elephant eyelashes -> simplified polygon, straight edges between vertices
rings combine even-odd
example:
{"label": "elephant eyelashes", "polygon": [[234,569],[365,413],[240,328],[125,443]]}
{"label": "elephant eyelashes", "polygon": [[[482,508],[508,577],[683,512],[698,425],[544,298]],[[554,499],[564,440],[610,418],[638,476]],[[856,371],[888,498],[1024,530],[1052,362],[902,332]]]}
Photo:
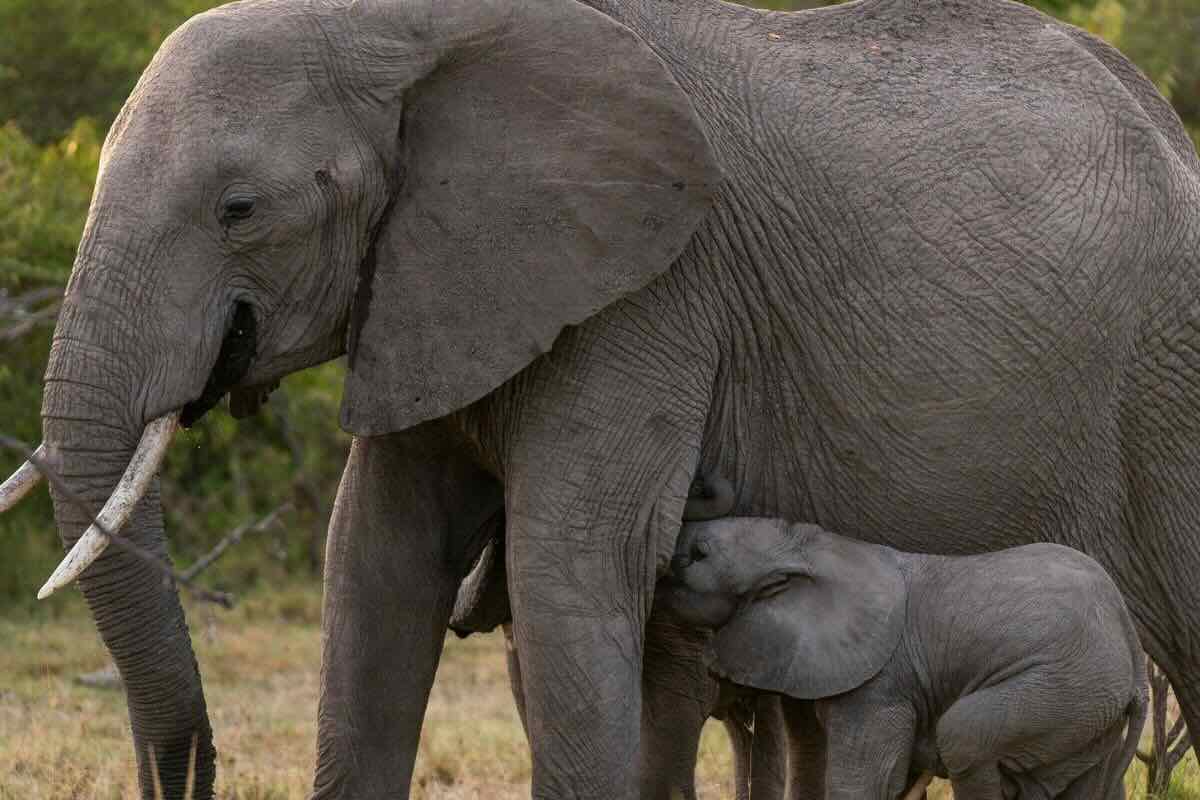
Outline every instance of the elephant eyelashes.
{"label": "elephant eyelashes", "polygon": [[241,194],[232,196],[225,200],[222,211],[222,221],[229,222],[246,219],[253,215],[255,208],[255,198],[249,195]]}

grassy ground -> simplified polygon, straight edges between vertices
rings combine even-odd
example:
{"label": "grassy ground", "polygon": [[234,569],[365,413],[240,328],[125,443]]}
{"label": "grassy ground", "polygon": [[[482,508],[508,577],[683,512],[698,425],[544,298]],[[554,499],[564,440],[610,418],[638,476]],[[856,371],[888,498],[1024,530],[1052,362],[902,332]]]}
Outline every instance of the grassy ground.
{"label": "grassy ground", "polygon": [[[190,606],[189,619],[204,679],[219,754],[218,795],[226,800],[280,800],[304,797],[311,782],[319,664],[319,592],[314,588],[249,598],[232,612]],[[58,618],[0,618],[0,800],[105,800],[135,796],[136,778],[122,693],[79,687],[74,677],[103,667],[107,660],[81,601],[67,604]],[[419,800],[512,800],[529,797],[529,755],[508,687],[500,634],[460,640],[450,636],[429,706],[412,795]],[[725,797],[721,782],[730,770],[730,756],[719,726],[711,726],[705,736],[700,777],[706,799]]]}
{"label": "grassy ground", "polygon": [[[310,783],[314,757],[314,727],[319,660],[319,595],[314,587],[249,598],[233,612],[192,607],[189,615],[204,677],[220,758],[218,792],[224,800],[280,800],[304,797]],[[57,618],[21,616],[0,621],[0,800],[101,800],[134,797],[136,782],[122,694],[76,686],[76,675],[102,668],[106,660],[81,601],[66,604]],[[449,640],[433,693],[417,764],[414,795],[418,800],[512,800],[528,797],[529,773],[528,751],[509,694],[500,635]],[[731,764],[728,746],[719,726],[710,724],[703,739],[699,776],[702,798],[729,798]],[[1200,800],[1200,772],[1191,758],[1178,770],[1172,798]],[[1139,771],[1130,775],[1131,797],[1141,798]],[[935,787],[934,798],[950,797],[943,787]]]}

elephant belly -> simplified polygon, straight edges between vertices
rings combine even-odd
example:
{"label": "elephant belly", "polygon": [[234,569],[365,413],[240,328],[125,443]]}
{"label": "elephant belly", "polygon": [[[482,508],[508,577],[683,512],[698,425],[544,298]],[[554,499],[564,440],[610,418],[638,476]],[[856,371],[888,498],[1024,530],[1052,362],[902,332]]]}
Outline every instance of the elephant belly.
{"label": "elephant belly", "polygon": [[[838,344],[825,341],[787,351],[775,346],[760,354],[758,373],[724,384],[705,436],[702,467],[730,476],[739,490],[738,514],[775,515],[815,523],[844,534],[917,552],[970,553],[1044,540],[1077,546],[1092,530],[1118,525],[1122,495],[1121,450],[1117,415],[1120,362],[1112,353],[1083,335],[1038,359],[1016,357],[1011,344],[993,345],[997,358],[968,357],[911,330],[891,333],[898,343],[888,357],[866,352],[837,352]],[[866,332],[844,331],[839,335],[852,340]],[[971,346],[983,350],[989,343],[980,340]],[[738,374],[733,364],[720,374]]]}

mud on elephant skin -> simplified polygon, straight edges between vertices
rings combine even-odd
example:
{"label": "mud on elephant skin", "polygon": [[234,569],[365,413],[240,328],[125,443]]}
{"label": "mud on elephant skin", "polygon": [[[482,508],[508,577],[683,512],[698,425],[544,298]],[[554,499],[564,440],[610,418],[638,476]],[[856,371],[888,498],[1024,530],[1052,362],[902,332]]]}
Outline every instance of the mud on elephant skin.
{"label": "mud on elephant skin", "polygon": [[[178,414],[190,419],[224,389],[246,399],[285,375],[345,353],[349,357],[341,424],[355,435],[329,531],[316,797],[406,795],[424,709],[473,532],[503,508],[514,637],[521,655],[536,799],[626,800],[637,793],[644,630],[694,474],[713,469],[735,481],[737,513],[801,519],[909,551],[969,554],[1039,541],[1070,545],[1099,559],[1125,596],[1147,651],[1169,676],[1192,731],[1200,728],[1200,555],[1200,402],[1188,388],[1200,372],[1200,161],[1171,107],[1125,58],[1097,39],[1018,4],[983,0],[870,0],[785,15],[709,0],[369,0],[288,3],[248,0],[198,15],[165,41],[106,137],[95,192],[51,348],[42,403],[44,452],[85,498],[138,543],[167,557],[155,471]],[[73,552],[45,590],[77,579],[125,682],[143,795],[154,796],[148,754],[155,751],[166,797],[182,795],[192,741],[198,742],[196,798],[211,798],[216,764],[204,693],[178,596],[141,563],[109,548],[62,496],[53,496],[60,538]]]}
{"label": "mud on elephant skin", "polygon": [[[1101,566],[1080,552],[1052,544],[1029,545],[984,555],[953,557],[915,555],[843,538],[819,528],[772,518],[733,518],[685,526],[663,603],[684,618],[715,633],[712,643],[714,670],[734,683],[783,695],[787,714],[792,703],[813,704],[826,743],[824,797],[864,800],[894,800],[926,774],[950,779],[956,797],[996,800],[1011,796],[1092,800],[1124,797],[1123,781],[1146,719],[1147,696],[1142,649],[1121,595]],[[792,796],[819,796],[821,787],[795,786]]]}

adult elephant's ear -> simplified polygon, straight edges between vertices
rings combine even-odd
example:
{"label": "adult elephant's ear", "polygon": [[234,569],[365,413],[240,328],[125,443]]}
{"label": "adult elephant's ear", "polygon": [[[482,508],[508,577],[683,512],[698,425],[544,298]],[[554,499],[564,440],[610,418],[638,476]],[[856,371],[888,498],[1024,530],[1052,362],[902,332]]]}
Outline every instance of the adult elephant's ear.
{"label": "adult elephant's ear", "polygon": [[691,103],[659,58],[631,30],[575,0],[474,0],[432,4],[426,14],[407,8],[407,24],[424,50],[447,43],[429,73],[404,92],[400,161],[404,178],[360,281],[349,341],[349,368],[342,410],[342,426],[359,435],[381,434],[444,415],[485,395],[549,349],[562,327],[578,323],[646,284],[673,264],[706,211],[721,176]]}
{"label": "adult elephant's ear", "polygon": [[812,526],[795,526],[803,568],[784,582],[757,587],[757,592],[714,637],[715,670],[735,683],[806,700],[828,697],[855,689],[880,672],[895,651],[903,630],[906,605],[906,585],[894,551],[833,535]]}

